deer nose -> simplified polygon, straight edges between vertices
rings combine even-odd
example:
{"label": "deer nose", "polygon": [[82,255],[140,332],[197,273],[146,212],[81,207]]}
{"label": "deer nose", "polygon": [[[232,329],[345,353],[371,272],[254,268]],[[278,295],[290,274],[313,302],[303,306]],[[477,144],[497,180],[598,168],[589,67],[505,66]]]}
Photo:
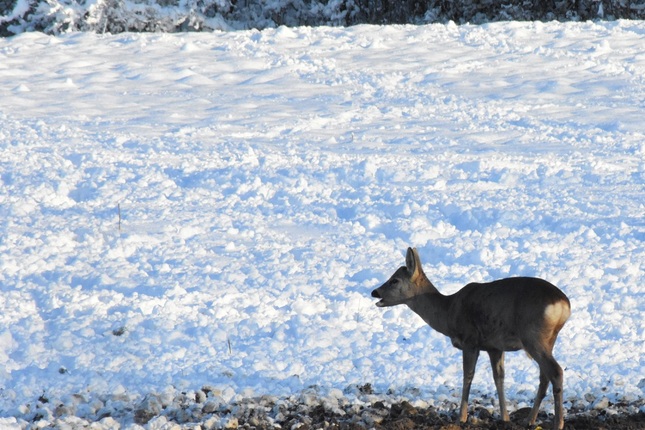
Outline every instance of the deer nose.
{"label": "deer nose", "polygon": [[371,296],[375,298],[382,298],[379,293],[378,290],[379,289],[376,289],[372,291]]}

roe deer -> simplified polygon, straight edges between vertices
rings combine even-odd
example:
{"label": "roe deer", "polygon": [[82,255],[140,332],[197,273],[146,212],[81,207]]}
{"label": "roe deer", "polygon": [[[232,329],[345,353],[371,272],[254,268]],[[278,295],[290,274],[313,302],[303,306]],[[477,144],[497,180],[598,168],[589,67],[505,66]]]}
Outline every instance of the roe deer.
{"label": "roe deer", "polygon": [[373,297],[381,299],[376,305],[382,307],[405,304],[434,329],[450,338],[453,346],[463,351],[463,384],[459,418],[460,422],[466,422],[468,397],[477,361],[480,351],[486,351],[490,357],[495,385],[498,393],[502,421],[509,421],[503,388],[504,378],[504,351],[515,351],[523,349],[538,363],[540,372],[538,389],[534,404],[528,418],[528,425],[534,425],[541,401],[545,397],[549,382],[553,388],[555,412],[553,427],[558,430],[564,427],[563,406],[563,371],[551,353],[558,334],[570,315],[570,303],[566,295],[554,285],[542,279],[522,277],[502,279],[488,283],[470,283],[454,294],[446,296],[440,293],[424,274],[416,249],[408,248],[405,266],[398,269],[387,282],[372,292]]}

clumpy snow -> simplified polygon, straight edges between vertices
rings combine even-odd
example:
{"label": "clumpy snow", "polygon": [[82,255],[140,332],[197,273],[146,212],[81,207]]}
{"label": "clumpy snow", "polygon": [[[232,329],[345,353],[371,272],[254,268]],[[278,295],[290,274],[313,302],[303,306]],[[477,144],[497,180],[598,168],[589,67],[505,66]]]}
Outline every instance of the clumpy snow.
{"label": "clumpy snow", "polygon": [[[501,23],[482,26],[443,25],[334,28],[300,28],[204,34],[70,34],[54,37],[32,32],[0,40],[0,408],[2,424],[20,426],[31,420],[49,421],[66,414],[118,424],[119,413],[145,401],[154,408],[187,391],[225,403],[258,396],[285,396],[312,391],[331,398],[352,394],[351,388],[370,383],[377,395],[403,397],[437,406],[455,400],[461,385],[461,354],[405,307],[378,309],[369,293],[403,263],[406,247],[417,246],[429,278],[446,294],[468,283],[518,275],[543,277],[560,287],[570,298],[573,312],[554,349],[565,371],[565,408],[592,408],[600,401],[631,402],[645,397],[645,271],[645,129],[645,22],[620,21],[608,23]],[[522,353],[508,353],[506,395],[517,408],[531,404],[538,381],[537,366]],[[495,392],[488,362],[481,359],[471,397],[489,403]],[[132,415],[124,414],[120,424],[132,424]]]}

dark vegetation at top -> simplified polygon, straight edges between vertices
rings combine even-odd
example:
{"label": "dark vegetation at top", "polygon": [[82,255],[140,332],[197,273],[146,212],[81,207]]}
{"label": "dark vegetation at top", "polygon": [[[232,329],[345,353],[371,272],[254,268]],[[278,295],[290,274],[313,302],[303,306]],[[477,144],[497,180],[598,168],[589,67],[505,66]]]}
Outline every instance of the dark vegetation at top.
{"label": "dark vegetation at top", "polygon": [[600,19],[645,19],[645,0],[34,0],[0,0],[0,35],[9,36],[29,31],[41,31],[52,35],[72,31],[86,31],[102,33],[139,32],[163,32],[260,29],[281,26],[347,26],[361,24],[419,24],[452,21],[458,24],[467,23],[480,24],[489,22],[514,20],[523,21],[580,21]]}

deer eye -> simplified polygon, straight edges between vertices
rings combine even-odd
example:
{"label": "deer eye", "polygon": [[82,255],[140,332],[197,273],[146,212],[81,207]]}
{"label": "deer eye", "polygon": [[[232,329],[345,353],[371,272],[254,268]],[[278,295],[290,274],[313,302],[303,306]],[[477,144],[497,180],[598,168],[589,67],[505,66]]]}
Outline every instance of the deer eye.
{"label": "deer eye", "polygon": [[399,283],[401,281],[397,278],[393,279],[390,282],[391,285],[395,285]]}

